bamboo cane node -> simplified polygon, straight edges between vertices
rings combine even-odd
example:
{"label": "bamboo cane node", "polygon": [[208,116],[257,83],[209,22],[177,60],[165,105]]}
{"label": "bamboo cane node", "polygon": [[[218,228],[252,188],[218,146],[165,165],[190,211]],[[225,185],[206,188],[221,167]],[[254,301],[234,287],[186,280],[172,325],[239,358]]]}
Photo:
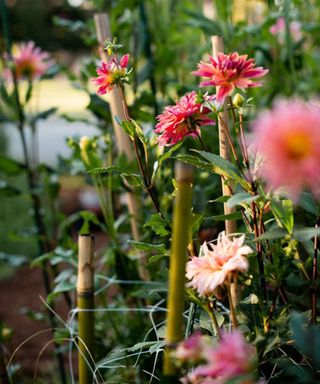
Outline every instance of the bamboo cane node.
{"label": "bamboo cane node", "polygon": [[85,299],[90,299],[94,298],[94,293],[92,290],[88,291],[90,290],[79,290],[78,288],[77,292],[77,296]]}
{"label": "bamboo cane node", "polygon": [[188,164],[183,163],[181,162],[177,162],[175,165],[175,178],[178,183],[192,183],[193,177],[193,167]]}

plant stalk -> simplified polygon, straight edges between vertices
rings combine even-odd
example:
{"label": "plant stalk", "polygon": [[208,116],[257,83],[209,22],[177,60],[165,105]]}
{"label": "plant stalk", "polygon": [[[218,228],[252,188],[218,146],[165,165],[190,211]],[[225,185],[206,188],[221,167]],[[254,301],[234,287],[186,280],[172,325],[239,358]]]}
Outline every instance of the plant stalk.
{"label": "plant stalk", "polygon": [[77,301],[77,306],[79,310],[78,315],[78,336],[78,345],[79,351],[78,356],[79,378],[79,384],[90,384],[93,382],[94,360],[94,277],[94,240],[92,235],[80,235],[78,241],[79,246],[78,259]]}
{"label": "plant stalk", "polygon": [[175,169],[175,176],[177,188],[174,207],[172,241],[170,256],[169,280],[167,308],[168,308],[167,317],[166,344],[164,359],[164,364],[163,368],[164,376],[173,377],[177,374],[176,368],[171,358],[170,353],[179,341],[183,339],[183,318],[185,291],[185,272],[187,257],[187,248],[189,240],[189,235],[190,217],[192,197],[192,169],[189,165],[177,162]]}

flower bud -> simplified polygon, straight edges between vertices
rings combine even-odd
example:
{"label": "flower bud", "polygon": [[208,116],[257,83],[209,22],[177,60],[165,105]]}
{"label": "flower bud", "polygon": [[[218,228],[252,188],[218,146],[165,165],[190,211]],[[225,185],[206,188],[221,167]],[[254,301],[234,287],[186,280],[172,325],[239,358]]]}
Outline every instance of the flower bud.
{"label": "flower bud", "polygon": [[238,107],[236,108],[241,108],[243,107],[245,103],[245,99],[241,94],[237,93],[233,98],[232,103],[233,101],[234,106]]}

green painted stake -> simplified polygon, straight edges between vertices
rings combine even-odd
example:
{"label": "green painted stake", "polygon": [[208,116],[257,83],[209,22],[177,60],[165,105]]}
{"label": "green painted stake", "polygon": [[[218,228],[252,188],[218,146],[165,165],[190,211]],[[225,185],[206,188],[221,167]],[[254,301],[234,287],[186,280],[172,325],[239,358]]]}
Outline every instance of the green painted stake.
{"label": "green painted stake", "polygon": [[79,336],[78,345],[79,351],[78,355],[79,377],[79,384],[92,384],[93,380],[94,360],[94,285],[94,238],[90,235],[80,235],[78,242],[79,247],[78,258],[78,269],[77,292],[77,305],[79,310],[78,317]]}
{"label": "green painted stake", "polygon": [[173,225],[172,242],[170,258],[169,283],[168,299],[167,306],[168,310],[167,317],[166,345],[163,370],[164,376],[172,378],[170,382],[174,383],[174,377],[178,374],[170,356],[170,351],[174,348],[177,343],[183,339],[183,317],[185,289],[185,270],[187,258],[187,248],[189,240],[189,235],[190,217],[192,197],[192,166],[178,162],[175,167],[176,192],[173,221]]}

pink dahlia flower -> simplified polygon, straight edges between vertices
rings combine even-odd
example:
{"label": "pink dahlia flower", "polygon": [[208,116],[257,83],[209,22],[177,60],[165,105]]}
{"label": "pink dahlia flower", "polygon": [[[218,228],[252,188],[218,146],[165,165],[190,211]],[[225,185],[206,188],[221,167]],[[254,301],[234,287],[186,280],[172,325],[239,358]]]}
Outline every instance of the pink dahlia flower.
{"label": "pink dahlia flower", "polygon": [[[217,346],[212,348],[208,348],[206,352],[207,364],[197,367],[192,374],[189,375],[190,380],[184,383],[212,383],[221,384],[226,383],[233,378],[249,374],[253,372],[254,365],[256,358],[256,353],[254,348],[247,343],[243,335],[239,331],[235,331],[229,334],[224,333],[221,340]],[[253,376],[250,380],[247,376],[242,383],[254,383]]]}
{"label": "pink dahlia flower", "polygon": [[[45,74],[49,68],[53,63],[49,58],[48,52],[43,51],[38,47],[36,47],[34,41],[28,41],[30,42],[20,44],[18,47],[17,53],[13,54],[12,58],[16,74],[18,80],[25,78],[30,80],[34,80],[39,78]],[[11,74],[7,68],[5,72],[4,76],[11,79]]]}
{"label": "pink dahlia flower", "polygon": [[[215,121],[206,116],[210,111],[210,109],[206,107],[200,102],[198,101],[198,97],[195,91],[193,91],[183,96],[174,106],[167,106],[162,114],[157,116],[158,123],[156,125],[154,132],[160,135],[157,142],[161,145],[171,146],[184,139],[185,136],[197,137],[200,133],[200,127],[206,125],[214,125]],[[213,102],[215,97],[204,95],[204,101]]]}
{"label": "pink dahlia flower", "polygon": [[[286,32],[285,19],[284,17],[279,17],[276,22],[277,23],[273,24],[269,29],[269,32],[276,37],[280,45],[285,43],[285,36]],[[291,21],[289,25],[290,34],[294,42],[298,42],[302,39],[301,24],[300,22],[296,21]]]}
{"label": "pink dahlia flower", "polygon": [[127,69],[129,58],[129,54],[125,54],[119,61],[117,57],[113,57],[108,63],[102,62],[100,67],[96,70],[98,77],[93,79],[93,80],[98,87],[97,94],[103,95],[109,92],[113,89],[115,85],[122,81],[126,80],[128,73]]}
{"label": "pink dahlia flower", "polygon": [[249,246],[243,245],[245,237],[243,234],[241,237],[230,240],[226,234],[223,232],[219,234],[216,245],[210,244],[210,250],[206,242],[202,246],[203,257],[194,257],[187,263],[186,270],[186,276],[190,281],[189,286],[197,290],[200,296],[208,296],[212,295],[218,286],[229,283],[231,274],[238,271],[243,272],[247,271],[248,267],[248,263],[247,258],[243,256],[253,252]]}
{"label": "pink dahlia flower", "polygon": [[294,200],[298,198],[301,192],[305,187],[308,188],[319,198],[320,194],[320,108],[315,105],[308,104],[300,100],[278,100],[272,110],[262,113],[253,124],[253,132],[254,134],[253,145],[264,160],[260,168],[260,176],[266,179],[269,187],[284,187],[291,195]]}
{"label": "pink dahlia flower", "polygon": [[217,91],[216,98],[218,103],[223,103],[226,97],[230,95],[235,88],[246,89],[244,88],[261,86],[261,82],[255,82],[250,79],[263,77],[268,71],[268,70],[261,67],[255,67],[254,59],[247,60],[247,55],[240,55],[236,52],[229,54],[219,53],[216,59],[209,55],[209,62],[205,62],[201,61],[198,65],[198,70],[191,73],[194,75],[209,78],[209,80],[201,82],[199,86],[217,86]]}

